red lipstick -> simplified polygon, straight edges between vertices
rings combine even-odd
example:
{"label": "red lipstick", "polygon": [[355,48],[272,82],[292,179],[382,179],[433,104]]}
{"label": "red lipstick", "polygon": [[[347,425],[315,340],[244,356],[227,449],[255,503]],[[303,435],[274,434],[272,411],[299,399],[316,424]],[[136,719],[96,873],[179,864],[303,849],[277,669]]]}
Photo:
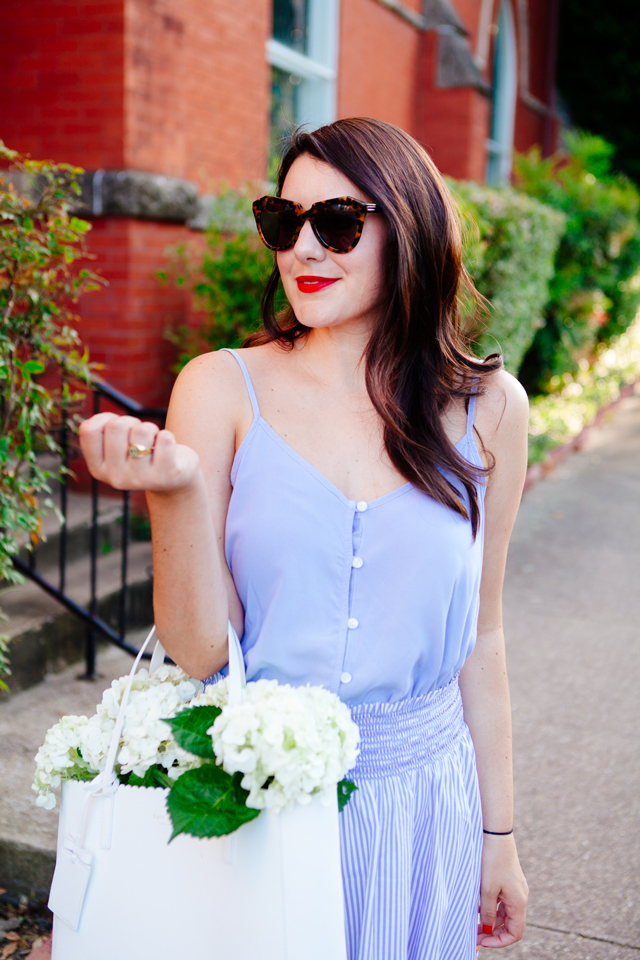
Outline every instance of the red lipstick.
{"label": "red lipstick", "polygon": [[324,288],[336,282],[338,278],[332,278],[317,276],[308,276],[306,275],[295,278],[300,291],[306,293],[312,293]]}

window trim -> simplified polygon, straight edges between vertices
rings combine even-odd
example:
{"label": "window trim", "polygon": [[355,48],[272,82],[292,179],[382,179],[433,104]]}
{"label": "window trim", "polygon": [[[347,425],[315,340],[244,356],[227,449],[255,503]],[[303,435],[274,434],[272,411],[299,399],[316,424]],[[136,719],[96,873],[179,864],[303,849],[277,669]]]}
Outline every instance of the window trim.
{"label": "window trim", "polygon": [[[489,185],[498,186],[508,183],[511,175],[518,90],[519,51],[517,45],[516,23],[513,8],[510,0],[502,0],[498,12],[498,22],[502,28],[498,33],[497,42],[501,47],[495,51],[494,57],[501,56],[503,74],[499,77],[500,85],[496,85],[496,76],[493,77],[494,90],[491,120],[491,133],[486,142],[487,152],[487,173],[486,178]],[[499,139],[493,139],[497,132]]]}
{"label": "window trim", "polygon": [[305,79],[321,79],[329,81],[335,81],[337,77],[337,70],[323,64],[307,56],[296,51],[277,40],[272,38],[266,41],[266,57],[270,65],[297,75]]}

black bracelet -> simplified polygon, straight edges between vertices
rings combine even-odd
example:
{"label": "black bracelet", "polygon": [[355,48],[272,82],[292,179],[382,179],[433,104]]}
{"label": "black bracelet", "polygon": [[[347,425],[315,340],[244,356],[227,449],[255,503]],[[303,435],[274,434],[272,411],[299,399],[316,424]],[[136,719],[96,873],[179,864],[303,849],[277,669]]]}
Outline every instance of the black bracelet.
{"label": "black bracelet", "polygon": [[505,836],[513,834],[513,828],[510,829],[512,830],[505,832],[499,832],[489,831],[485,829],[483,829],[483,833],[486,834],[500,836]]}

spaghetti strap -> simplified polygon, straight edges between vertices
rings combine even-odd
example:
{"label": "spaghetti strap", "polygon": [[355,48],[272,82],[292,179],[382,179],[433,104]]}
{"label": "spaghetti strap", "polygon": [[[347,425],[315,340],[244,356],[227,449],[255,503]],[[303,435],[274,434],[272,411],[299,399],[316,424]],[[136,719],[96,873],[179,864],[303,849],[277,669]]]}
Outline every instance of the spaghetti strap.
{"label": "spaghetti strap", "polygon": [[238,353],[234,350],[230,348],[222,348],[225,352],[229,352],[236,360],[243,374],[253,411],[254,415],[254,419],[260,418],[260,413],[256,395],[248,370],[244,362]]}
{"label": "spaghetti strap", "polygon": [[[477,393],[474,393],[469,399],[467,417],[467,436],[473,438],[474,416],[476,403]],[[474,387],[477,381],[478,380],[474,381]]]}

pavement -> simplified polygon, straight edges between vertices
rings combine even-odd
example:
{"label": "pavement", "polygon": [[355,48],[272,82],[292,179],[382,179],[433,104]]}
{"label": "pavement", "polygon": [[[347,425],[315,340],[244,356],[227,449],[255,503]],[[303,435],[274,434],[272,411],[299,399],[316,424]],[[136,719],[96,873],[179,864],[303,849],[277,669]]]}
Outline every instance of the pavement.
{"label": "pavement", "polygon": [[[0,704],[0,843],[25,843],[37,850],[52,852],[56,849],[58,808],[48,811],[34,806],[35,795],[31,789],[35,770],[34,757],[49,728],[65,714],[92,716],[97,704],[113,679],[129,673],[133,662],[132,656],[112,645],[99,645],[96,661],[98,678],[94,681],[77,679],[84,668],[84,663],[74,664],[57,673],[48,675],[44,682],[16,694],[9,700]],[[139,645],[149,631],[141,630],[128,635],[128,641]],[[1,886],[10,886],[3,877]]]}
{"label": "pavement", "polygon": [[515,830],[521,859],[530,887],[529,923],[524,940],[507,951],[508,960],[640,960],[640,396],[636,395],[618,405],[611,421],[591,434],[587,448],[569,458],[526,495],[521,506],[510,547],[505,588],[505,624],[514,726]]}
{"label": "pavement", "polygon": [[[521,859],[530,887],[529,921],[524,940],[503,954],[511,960],[640,960],[640,526],[640,394],[621,402],[608,422],[590,435],[587,448],[571,456],[525,495],[509,551],[505,589],[505,624],[513,707],[516,805],[515,830]],[[92,685],[75,679],[78,667],[50,676],[44,684],[16,695],[0,707],[0,843],[6,838],[50,853],[55,845],[56,813],[33,807],[29,798],[34,756],[47,728],[63,713],[92,713],[103,687],[130,668],[130,658],[108,647],[97,658],[103,681]]]}

